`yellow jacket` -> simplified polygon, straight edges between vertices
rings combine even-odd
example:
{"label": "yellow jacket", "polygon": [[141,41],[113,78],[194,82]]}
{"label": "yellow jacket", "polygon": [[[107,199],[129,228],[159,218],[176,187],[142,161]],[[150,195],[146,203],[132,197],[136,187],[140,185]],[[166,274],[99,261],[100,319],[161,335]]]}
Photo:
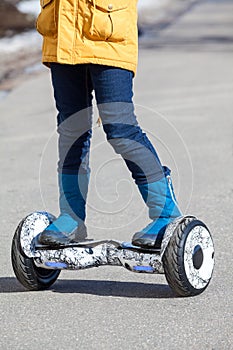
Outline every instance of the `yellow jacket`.
{"label": "yellow jacket", "polygon": [[136,73],[138,50],[137,27],[137,0],[40,0],[41,6],[41,12],[38,17],[36,26],[38,31],[43,37],[43,42],[42,59],[44,63],[55,62],[66,64],[72,64],[89,63],[100,64],[118,67],[130,70]]}

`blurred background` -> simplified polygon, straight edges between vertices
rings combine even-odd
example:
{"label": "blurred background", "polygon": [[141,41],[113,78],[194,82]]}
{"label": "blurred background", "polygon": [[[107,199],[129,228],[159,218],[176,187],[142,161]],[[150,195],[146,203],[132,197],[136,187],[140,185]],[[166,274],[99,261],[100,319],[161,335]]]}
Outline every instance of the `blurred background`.
{"label": "blurred background", "polygon": [[[40,11],[40,0],[1,0],[0,5],[0,98],[3,98],[19,81],[22,74],[34,74],[45,68],[40,63],[41,37],[37,33],[35,29],[35,20]],[[138,20],[139,32],[139,36],[143,36],[152,27],[158,29],[165,26],[170,22],[173,17],[182,12],[193,3],[198,1],[196,0],[139,0],[138,4],[139,16]]]}

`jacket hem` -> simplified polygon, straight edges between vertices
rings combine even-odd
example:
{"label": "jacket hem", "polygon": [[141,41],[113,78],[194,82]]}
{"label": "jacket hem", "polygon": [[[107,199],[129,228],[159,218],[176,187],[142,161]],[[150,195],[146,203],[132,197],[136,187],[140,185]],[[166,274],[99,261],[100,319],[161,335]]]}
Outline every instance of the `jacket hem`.
{"label": "jacket hem", "polygon": [[42,62],[48,67],[50,62],[54,62],[64,64],[70,64],[74,65],[79,64],[89,64],[87,63],[96,64],[110,66],[125,69],[133,72],[135,76],[137,67],[135,64],[119,61],[115,61],[102,58],[84,58],[78,57],[77,59],[73,59],[71,63],[69,59],[58,58],[57,56],[44,55],[42,58]]}

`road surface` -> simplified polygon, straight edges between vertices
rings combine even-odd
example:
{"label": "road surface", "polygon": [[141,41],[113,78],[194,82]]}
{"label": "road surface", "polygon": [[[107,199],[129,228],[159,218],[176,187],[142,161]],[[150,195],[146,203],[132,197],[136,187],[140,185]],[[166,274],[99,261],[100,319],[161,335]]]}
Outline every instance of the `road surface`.
{"label": "road surface", "polygon": [[[0,257],[0,302],[1,308],[0,349],[66,349],[97,350],[108,349],[166,349],[233,350],[232,319],[233,302],[232,297],[233,275],[232,271],[233,197],[233,121],[232,117],[233,103],[233,1],[201,1],[160,30],[152,27],[141,37],[138,73],[135,82],[135,101],[138,118],[158,150],[163,161],[173,169],[173,177],[179,201],[184,212],[195,214],[207,223],[214,238],[216,253],[216,264],[213,278],[206,292],[195,298],[176,298],[168,286],[164,276],[132,274],[121,268],[105,267],[77,272],[62,272],[59,279],[47,292],[27,292],[15,279],[10,260],[10,251],[12,235],[19,220],[31,211],[45,209],[57,214],[55,110],[48,71],[22,83],[0,103],[1,125],[1,234]],[[88,219],[89,235],[94,238],[114,238],[128,241],[132,234],[148,222],[147,212],[123,163],[106,142],[102,129],[95,126],[92,148],[92,171],[91,186],[88,199]]]}

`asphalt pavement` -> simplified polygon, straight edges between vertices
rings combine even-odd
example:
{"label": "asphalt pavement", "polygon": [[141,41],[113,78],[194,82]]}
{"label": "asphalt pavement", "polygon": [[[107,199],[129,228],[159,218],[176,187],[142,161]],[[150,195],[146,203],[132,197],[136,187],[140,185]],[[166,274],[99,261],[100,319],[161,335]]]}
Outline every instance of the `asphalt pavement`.
{"label": "asphalt pavement", "polygon": [[[56,116],[49,74],[46,68],[41,74],[22,83],[0,102],[1,128],[1,190],[0,299],[1,310],[0,349],[82,349],[169,349],[228,350],[233,349],[232,319],[233,309],[232,293],[233,277],[232,269],[233,199],[233,117],[233,2],[229,0],[213,1],[198,2],[161,29],[150,27],[140,39],[139,67],[135,81],[135,103],[138,120],[157,149],[163,162],[171,167],[177,195],[184,213],[192,213],[204,221],[210,229],[214,239],[216,254],[216,263],[213,278],[207,290],[199,296],[190,298],[177,298],[167,284],[164,275],[133,274],[119,267],[104,267],[81,271],[62,271],[58,281],[47,291],[28,292],[17,282],[11,266],[10,253],[12,236],[19,221],[30,212],[37,210],[47,210],[57,215],[56,158]],[[91,162],[92,172],[88,201],[87,222],[90,236],[96,239],[105,238],[129,240],[133,233],[148,222],[147,211],[121,159],[116,156],[106,141],[102,128],[94,124]],[[99,116],[95,113],[95,122]]]}

